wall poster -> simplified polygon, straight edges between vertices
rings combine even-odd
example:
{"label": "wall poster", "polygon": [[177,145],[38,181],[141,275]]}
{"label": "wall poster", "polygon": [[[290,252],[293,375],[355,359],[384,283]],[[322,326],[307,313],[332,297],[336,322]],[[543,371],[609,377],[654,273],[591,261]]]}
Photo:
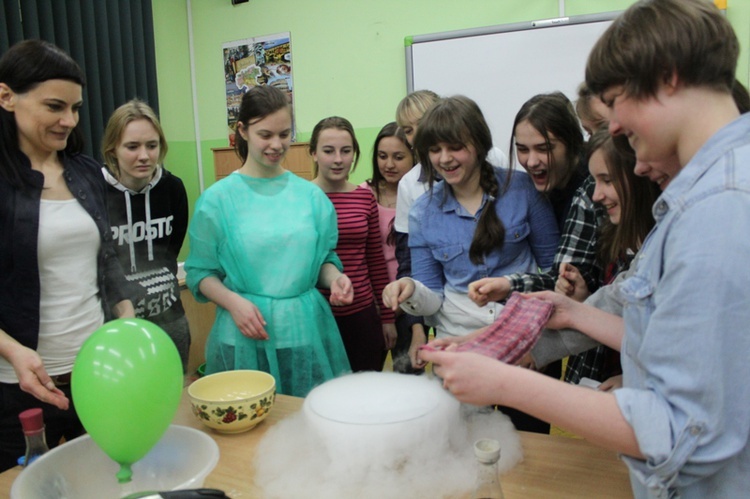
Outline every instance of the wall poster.
{"label": "wall poster", "polygon": [[[292,67],[290,32],[271,35],[249,38],[222,44],[225,77],[228,132],[230,145],[234,147],[234,134],[242,96],[246,92],[253,86],[262,85],[271,85],[285,92],[293,110],[294,101],[293,96]],[[296,129],[293,119],[292,128],[292,140],[295,141]]]}

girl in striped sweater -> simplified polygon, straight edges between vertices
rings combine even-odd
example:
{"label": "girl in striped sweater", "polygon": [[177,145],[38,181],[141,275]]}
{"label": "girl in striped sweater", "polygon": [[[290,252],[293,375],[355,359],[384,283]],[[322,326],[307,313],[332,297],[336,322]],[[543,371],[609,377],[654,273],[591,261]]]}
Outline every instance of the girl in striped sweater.
{"label": "girl in striped sweater", "polygon": [[325,192],[335,207],[338,219],[339,238],[336,251],[344,266],[344,272],[351,279],[354,290],[354,301],[348,305],[332,307],[348,356],[353,371],[381,371],[387,350],[394,346],[396,338],[393,311],[382,305],[382,293],[389,280],[381,240],[377,203],[370,189],[361,187],[349,182],[348,177],[359,159],[360,151],[351,123],[342,117],[329,117],[319,122],[314,128],[310,142],[310,152],[314,161],[315,177],[313,182]]}

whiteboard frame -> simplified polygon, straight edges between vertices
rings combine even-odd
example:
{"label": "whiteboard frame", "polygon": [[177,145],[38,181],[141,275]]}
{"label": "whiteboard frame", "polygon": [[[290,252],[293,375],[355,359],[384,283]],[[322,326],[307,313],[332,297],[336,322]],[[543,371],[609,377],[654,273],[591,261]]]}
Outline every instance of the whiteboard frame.
{"label": "whiteboard frame", "polygon": [[[595,30],[599,29],[591,25],[606,23],[602,28],[602,32],[623,11],[611,11],[602,13],[522,22],[406,37],[404,41],[405,51],[407,90],[409,93],[415,91],[415,83],[421,88],[428,88],[443,96],[447,96],[462,93],[476,100],[484,112],[492,133],[494,144],[505,150],[509,141],[512,122],[515,111],[508,117],[509,110],[527,99],[516,102],[519,98],[518,85],[512,85],[506,90],[512,90],[504,104],[507,108],[498,116],[498,107],[488,104],[486,96],[475,95],[476,86],[469,85],[464,92],[457,88],[454,80],[443,86],[437,80],[433,86],[428,81],[435,79],[435,74],[426,74],[421,71],[432,68],[439,71],[440,66],[434,66],[431,57],[414,59],[435,50],[443,50],[447,41],[457,40],[459,45],[469,45],[474,42],[464,43],[459,39],[473,37],[482,43],[481,36],[491,36],[495,43],[504,44],[503,40],[495,35],[509,33],[508,42],[512,47],[514,38],[534,30],[545,30],[540,43],[547,43],[556,36],[554,31],[545,31],[560,29],[560,36],[569,36],[571,29],[578,25],[589,25]],[[577,96],[575,92],[578,84],[572,85],[572,79],[569,75],[560,79],[560,85],[554,85],[546,90],[534,89],[532,84],[528,98],[541,91],[562,90],[573,102]],[[479,85],[484,89],[490,89],[489,93],[496,91],[502,93],[504,77],[494,80],[477,79],[486,83]],[[580,62],[581,58],[586,58],[589,53],[575,52],[572,58]],[[583,81],[584,75],[580,73],[578,82]],[[451,51],[451,60],[457,56]],[[463,60],[461,64],[472,64]],[[420,70],[420,74],[415,74],[415,70]],[[435,41],[434,48],[429,45]],[[591,46],[596,42],[593,38]],[[583,31],[592,31],[587,28]]]}
{"label": "whiteboard frame", "polygon": [[600,22],[613,20],[624,11],[611,11],[602,13],[528,21],[483,27],[449,31],[421,35],[407,36],[404,41],[406,70],[407,93],[414,92],[413,54],[412,49],[414,44],[445,40],[527,30],[551,29],[559,26]]}

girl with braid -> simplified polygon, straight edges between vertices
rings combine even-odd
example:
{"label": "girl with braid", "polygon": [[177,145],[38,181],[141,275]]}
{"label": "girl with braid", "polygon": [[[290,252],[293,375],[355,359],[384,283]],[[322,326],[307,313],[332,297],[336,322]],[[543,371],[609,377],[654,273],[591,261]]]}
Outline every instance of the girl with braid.
{"label": "girl with braid", "polygon": [[[389,284],[384,291],[384,303],[395,311],[400,307],[411,315],[424,315],[435,328],[437,337],[461,336],[492,323],[504,305],[492,301],[481,308],[468,298],[468,283],[483,277],[499,276],[515,272],[532,272],[550,267],[559,239],[559,232],[553,211],[547,199],[536,189],[526,173],[493,167],[486,159],[492,145],[491,133],[481,111],[475,102],[461,95],[439,100],[423,117],[415,138],[416,155],[425,163],[430,189],[416,200],[409,213],[409,245],[412,262],[412,277],[406,277]],[[435,174],[445,180],[436,184]]]}

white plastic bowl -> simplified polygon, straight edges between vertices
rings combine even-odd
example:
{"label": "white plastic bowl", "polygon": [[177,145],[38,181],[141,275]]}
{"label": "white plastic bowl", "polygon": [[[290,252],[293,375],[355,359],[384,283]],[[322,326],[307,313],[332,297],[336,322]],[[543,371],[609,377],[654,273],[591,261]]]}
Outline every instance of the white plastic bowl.
{"label": "white plastic bowl", "polygon": [[122,497],[135,492],[148,491],[162,491],[201,488],[206,477],[218,463],[219,451],[217,444],[210,436],[198,430],[182,426],[171,425],[149,453],[132,466],[133,475],[130,484],[119,484],[115,476],[120,466],[110,459],[88,435],[81,436],[48,452],[21,472],[11,488],[11,499],[41,499],[58,498],[93,499]]}

